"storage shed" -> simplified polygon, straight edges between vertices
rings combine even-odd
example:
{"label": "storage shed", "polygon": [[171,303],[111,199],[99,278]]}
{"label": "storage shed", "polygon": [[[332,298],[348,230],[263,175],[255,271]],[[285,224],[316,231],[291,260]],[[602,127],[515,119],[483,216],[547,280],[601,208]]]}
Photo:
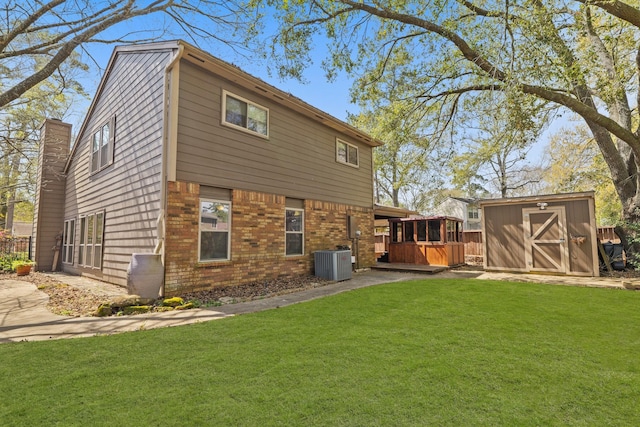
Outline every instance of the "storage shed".
{"label": "storage shed", "polygon": [[484,247],[484,270],[523,272],[535,272],[582,276],[599,276],[599,270],[594,200],[594,192],[583,192],[529,197],[482,200],[479,205],[482,210],[482,227]]}
{"label": "storage shed", "polygon": [[399,263],[444,266],[451,266],[464,264],[464,244],[462,240],[462,219],[444,216],[433,216],[429,217],[417,217],[389,219],[390,230],[389,263]]}

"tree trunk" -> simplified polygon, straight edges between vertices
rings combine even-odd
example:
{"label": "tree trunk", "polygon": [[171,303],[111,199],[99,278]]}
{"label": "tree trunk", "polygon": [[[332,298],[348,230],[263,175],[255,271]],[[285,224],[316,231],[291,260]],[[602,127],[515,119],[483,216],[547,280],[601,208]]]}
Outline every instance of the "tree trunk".
{"label": "tree trunk", "polygon": [[636,172],[638,168],[635,155],[633,150],[616,150],[609,132],[597,124],[589,120],[585,120],[590,129],[611,172],[613,183],[622,205],[622,224],[616,227],[616,232],[620,238],[628,259],[640,261],[640,196],[638,192],[640,188],[640,178]]}
{"label": "tree trunk", "polygon": [[5,228],[11,231],[13,228],[15,205],[17,193],[17,184],[20,179],[20,167],[21,153],[14,153],[11,160],[11,167],[8,182],[10,182],[10,187],[7,192],[7,207],[5,219]]}
{"label": "tree trunk", "polygon": [[7,200],[7,206],[5,220],[5,228],[11,232],[13,228],[13,221],[15,201],[15,190],[11,192],[10,192],[8,198],[9,196],[9,200]]}
{"label": "tree trunk", "polygon": [[[640,208],[636,207],[634,214],[623,215],[623,223],[615,227],[615,231],[620,239],[626,254],[628,268],[640,269]],[[625,210],[625,213],[629,212]]]}

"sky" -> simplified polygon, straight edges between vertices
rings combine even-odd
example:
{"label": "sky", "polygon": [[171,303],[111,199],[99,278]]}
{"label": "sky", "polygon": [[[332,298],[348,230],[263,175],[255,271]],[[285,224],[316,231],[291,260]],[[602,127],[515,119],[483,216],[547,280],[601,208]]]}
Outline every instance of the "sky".
{"label": "sky", "polygon": [[[265,81],[270,84],[301,99],[311,105],[341,120],[346,121],[348,113],[358,113],[358,107],[350,102],[349,90],[354,79],[344,73],[338,74],[334,81],[328,82],[320,64],[326,56],[325,40],[319,39],[314,47],[313,56],[316,60],[304,71],[305,83],[292,79],[282,80],[276,76],[268,74],[268,59],[250,57],[238,53],[221,42],[199,43],[199,47],[209,53],[235,65],[246,72]],[[192,40],[162,14],[156,14],[116,25],[101,35],[105,39],[115,39],[130,33],[132,38],[148,37],[149,32],[154,29],[162,28],[166,31],[161,38],[166,40],[183,39],[191,44],[195,44]],[[93,66],[93,71],[81,80],[92,99],[114,47],[122,43],[106,44],[93,43],[83,46],[85,61]],[[553,123],[529,152],[528,157],[532,163],[537,163],[542,159],[545,147],[550,136],[559,130],[561,124]],[[90,99],[76,103],[69,117],[65,118],[78,130],[90,103]],[[267,37],[276,33],[275,21],[266,20],[263,37]]]}
{"label": "sky", "polygon": [[[358,107],[350,102],[349,90],[353,80],[344,73],[339,74],[334,81],[328,82],[320,64],[327,49],[321,44],[317,44],[317,60],[306,69],[304,73],[305,83],[292,79],[282,80],[277,76],[268,74],[268,60],[260,58],[252,58],[237,52],[220,42],[199,43],[201,49],[217,57],[237,66],[244,71],[266,82],[279,89],[292,94],[313,106],[345,122],[347,118],[347,112],[354,113],[358,111]],[[122,43],[106,44],[92,43],[83,46],[84,53],[80,51],[86,63],[92,67],[92,71],[80,80],[88,94],[93,97],[114,48]],[[90,104],[90,100],[76,104],[70,115],[66,120],[79,127]],[[149,28],[168,27],[158,16],[151,16],[136,19],[135,27]],[[120,24],[110,29],[102,35],[106,38],[115,38],[130,32],[133,24],[129,22]],[[178,32],[161,38],[167,40],[182,39],[191,44],[196,44],[184,34]],[[272,34],[275,30],[272,25],[265,28],[266,35]]]}

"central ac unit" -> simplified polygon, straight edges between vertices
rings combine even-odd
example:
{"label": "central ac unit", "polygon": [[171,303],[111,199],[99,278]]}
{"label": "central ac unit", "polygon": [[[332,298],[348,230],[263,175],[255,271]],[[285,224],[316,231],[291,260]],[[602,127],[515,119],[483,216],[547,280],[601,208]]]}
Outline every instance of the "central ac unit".
{"label": "central ac unit", "polygon": [[315,276],[334,281],[340,281],[347,280],[352,278],[351,250],[328,250],[326,251],[318,251],[314,252],[315,270]]}

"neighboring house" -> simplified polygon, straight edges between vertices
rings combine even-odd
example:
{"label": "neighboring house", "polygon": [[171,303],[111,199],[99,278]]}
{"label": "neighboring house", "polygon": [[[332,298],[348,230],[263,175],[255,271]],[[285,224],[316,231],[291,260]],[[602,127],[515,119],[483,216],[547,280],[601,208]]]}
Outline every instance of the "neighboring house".
{"label": "neighboring house", "polygon": [[[182,41],[116,47],[75,142],[67,156],[70,126],[50,119],[43,126],[34,232],[37,269],[46,269],[51,263],[55,234],[63,231],[61,269],[68,273],[85,275],[120,285],[127,284],[127,268],[134,253],[162,252],[164,267],[164,295],[222,286],[313,273],[313,251],[335,249],[337,245],[358,245],[358,266],[365,267],[375,264],[374,234],[372,148],[381,144],[351,126]],[[61,178],[56,168],[62,168],[65,177]]]}
{"label": "neighboring house", "polygon": [[32,234],[33,223],[31,222],[18,221],[14,221],[12,227],[11,234],[15,237],[30,237]]}
{"label": "neighboring house", "polygon": [[481,211],[480,211],[477,199],[454,197],[449,197],[434,209],[434,213],[437,215],[448,216],[460,218],[464,220],[463,229],[467,231],[477,230],[481,230]]}

